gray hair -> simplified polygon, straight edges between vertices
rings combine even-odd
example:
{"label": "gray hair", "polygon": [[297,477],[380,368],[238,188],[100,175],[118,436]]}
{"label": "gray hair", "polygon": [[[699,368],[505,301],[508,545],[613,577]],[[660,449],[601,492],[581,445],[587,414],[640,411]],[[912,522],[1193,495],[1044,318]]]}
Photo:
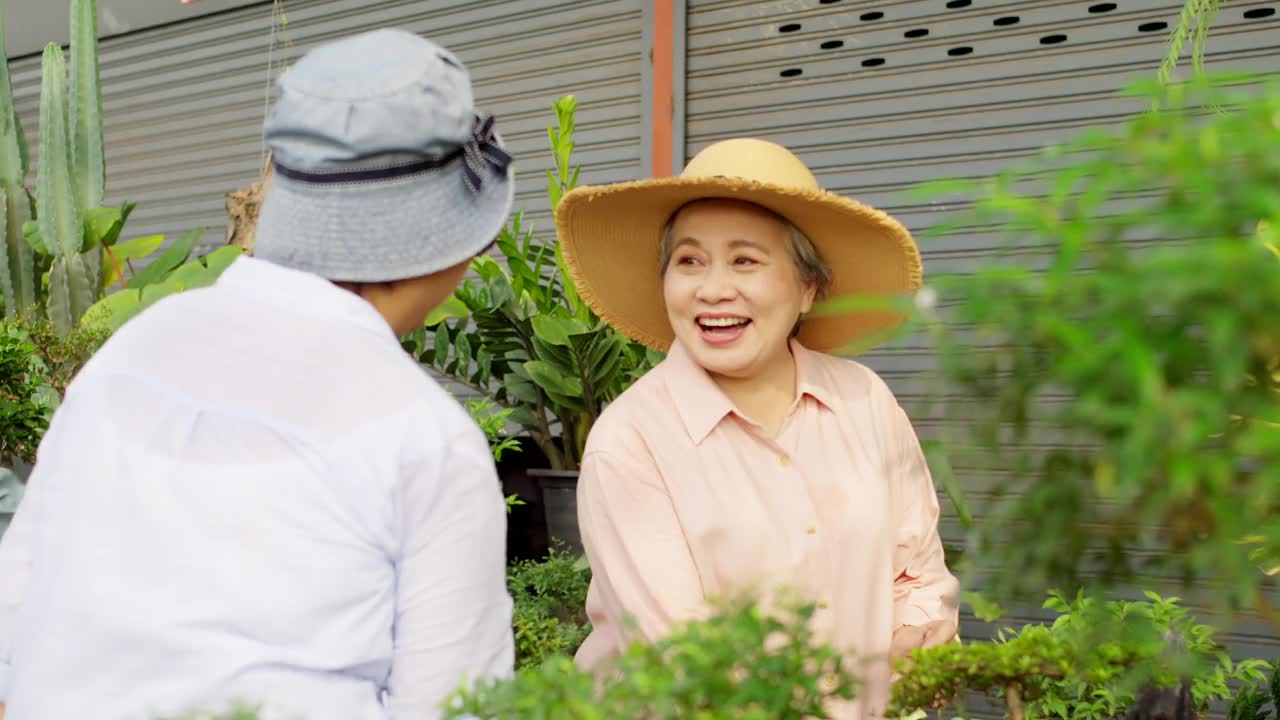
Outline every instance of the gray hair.
{"label": "gray hair", "polygon": [[[814,287],[816,300],[821,300],[826,297],[832,282],[832,271],[809,238],[789,220],[765,208],[761,208],[773,215],[785,226],[787,233],[787,248],[803,284]],[[660,246],[659,273],[665,274],[675,249],[674,244],[673,231],[674,221],[680,210],[677,210],[667,221],[663,228]]]}

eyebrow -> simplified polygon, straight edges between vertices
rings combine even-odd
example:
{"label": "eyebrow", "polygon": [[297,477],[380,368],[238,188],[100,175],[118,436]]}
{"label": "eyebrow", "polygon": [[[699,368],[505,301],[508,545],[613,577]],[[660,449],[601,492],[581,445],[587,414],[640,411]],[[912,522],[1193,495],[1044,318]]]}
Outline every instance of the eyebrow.
{"label": "eyebrow", "polygon": [[[736,249],[745,247],[759,250],[767,255],[770,254],[770,250],[762,244],[752,241],[744,239],[735,239],[729,242],[730,249]],[[677,249],[686,245],[702,247],[701,243],[693,237],[683,237],[677,241],[673,249]]]}

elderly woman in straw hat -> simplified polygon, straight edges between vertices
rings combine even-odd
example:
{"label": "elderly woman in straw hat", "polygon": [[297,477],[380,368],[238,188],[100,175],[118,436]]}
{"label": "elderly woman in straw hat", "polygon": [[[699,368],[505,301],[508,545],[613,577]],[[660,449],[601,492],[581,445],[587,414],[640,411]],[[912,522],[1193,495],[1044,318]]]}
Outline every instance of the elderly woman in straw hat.
{"label": "elderly woman in straw hat", "polygon": [[957,581],[946,567],[937,527],[940,505],[912,425],[885,383],[870,368],[825,352],[873,337],[901,321],[890,312],[804,318],[820,297],[856,294],[904,294],[920,287],[920,254],[906,228],[887,214],[821,189],[806,166],[784,147],[756,139],[736,139],[712,145],[695,157],[679,177],[576,189],[562,199],[556,221],[568,268],[583,298],[613,327],[650,347],[669,351],[668,358],[608,407],[588,438],[578,489],[580,526],[593,573],[587,607],[594,630],[576,656],[580,664],[597,667],[625,647],[631,622],[645,639],[654,639],[679,621],[704,617],[715,597],[788,589],[816,603],[815,627],[821,637],[864,661],[859,701],[838,711],[841,718],[871,717],[887,701],[891,659],[914,648],[952,641],[957,636]]}

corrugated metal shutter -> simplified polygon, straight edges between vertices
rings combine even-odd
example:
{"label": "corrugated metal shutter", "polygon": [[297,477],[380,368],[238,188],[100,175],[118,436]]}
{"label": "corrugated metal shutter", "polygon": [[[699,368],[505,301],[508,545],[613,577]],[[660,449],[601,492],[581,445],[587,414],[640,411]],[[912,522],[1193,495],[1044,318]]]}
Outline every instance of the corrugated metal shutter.
{"label": "corrugated metal shutter", "polygon": [[[687,156],[715,141],[736,136],[761,136],[789,146],[808,162],[825,186],[891,211],[917,232],[941,219],[944,208],[910,201],[903,191],[925,180],[988,175],[1050,143],[1067,139],[1085,127],[1115,121],[1141,107],[1113,95],[1133,78],[1154,77],[1182,3],[1175,0],[1081,1],[931,0],[841,2],[837,0],[688,0]],[[1226,2],[1211,31],[1206,62],[1211,70],[1280,71],[1280,2]],[[921,337],[867,355],[865,360],[886,378],[909,409],[925,392],[922,371],[933,367],[929,349]],[[952,236],[924,245],[926,273],[961,272],[991,251],[998,239],[977,233]],[[1237,654],[1265,658],[1280,656],[1280,641],[1258,622],[1245,622],[1226,639]],[[982,475],[970,468],[964,480],[972,501],[984,500]],[[923,437],[935,435],[938,421],[925,415],[916,422]],[[962,532],[953,518],[944,520],[946,540],[957,542]],[[969,617],[963,632],[970,637],[991,631]]]}
{"label": "corrugated metal shutter", "polygon": [[[276,71],[319,43],[369,29],[394,25],[418,32],[452,49],[471,69],[479,106],[497,116],[499,131],[515,154],[519,179],[517,206],[527,206],[540,229],[551,233],[543,170],[550,166],[545,127],[555,120],[550,104],[563,93],[576,93],[579,100],[579,161],[584,167],[582,181],[609,182],[641,174],[641,5],[639,0],[431,0],[288,0],[287,21],[272,58]],[[108,170],[108,202],[131,200],[140,204],[127,229],[129,236],[153,233],[176,235],[198,226],[207,226],[206,245],[221,244],[225,231],[225,194],[258,179],[262,166],[261,127],[265,110],[272,15],[271,3],[260,4],[103,40],[101,50]],[[34,55],[12,63],[16,103],[34,150],[40,85],[40,58]]]}

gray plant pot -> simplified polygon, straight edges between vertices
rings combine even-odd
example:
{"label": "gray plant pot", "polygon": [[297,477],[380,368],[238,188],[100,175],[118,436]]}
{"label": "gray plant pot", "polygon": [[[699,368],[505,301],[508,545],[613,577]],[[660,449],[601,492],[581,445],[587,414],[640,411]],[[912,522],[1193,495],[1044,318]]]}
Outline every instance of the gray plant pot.
{"label": "gray plant pot", "polygon": [[561,541],[566,551],[575,554],[581,554],[583,550],[578,526],[576,500],[576,490],[578,473],[574,471],[532,469],[527,471],[528,475],[537,482],[541,495],[548,534],[551,539]]}
{"label": "gray plant pot", "polygon": [[31,472],[31,466],[21,461],[15,461],[12,468],[0,466],[0,537],[2,537],[10,524],[25,491],[25,483]]}

